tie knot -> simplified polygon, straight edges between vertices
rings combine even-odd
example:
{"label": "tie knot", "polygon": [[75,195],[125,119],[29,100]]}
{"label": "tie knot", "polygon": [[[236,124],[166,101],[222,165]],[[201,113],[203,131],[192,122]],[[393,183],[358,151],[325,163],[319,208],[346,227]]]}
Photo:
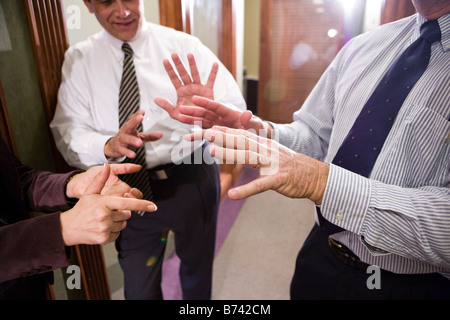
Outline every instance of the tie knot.
{"label": "tie knot", "polygon": [[421,37],[425,39],[431,44],[441,39],[441,33],[438,21],[436,20],[429,20],[422,25],[421,28],[420,33],[421,31]]}
{"label": "tie knot", "polygon": [[131,56],[133,55],[133,51],[131,47],[128,43],[124,42],[126,43],[123,43],[122,47],[122,51],[127,55]]}

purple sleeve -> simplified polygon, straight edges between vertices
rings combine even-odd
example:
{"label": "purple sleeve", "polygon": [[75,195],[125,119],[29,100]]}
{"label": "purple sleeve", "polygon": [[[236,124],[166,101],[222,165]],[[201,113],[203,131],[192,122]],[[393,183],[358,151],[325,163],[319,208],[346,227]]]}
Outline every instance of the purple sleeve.
{"label": "purple sleeve", "polygon": [[50,271],[69,265],[69,258],[63,241],[60,220],[60,213],[54,213],[45,215],[4,226],[0,228],[0,237],[2,244],[0,251],[0,282]]}

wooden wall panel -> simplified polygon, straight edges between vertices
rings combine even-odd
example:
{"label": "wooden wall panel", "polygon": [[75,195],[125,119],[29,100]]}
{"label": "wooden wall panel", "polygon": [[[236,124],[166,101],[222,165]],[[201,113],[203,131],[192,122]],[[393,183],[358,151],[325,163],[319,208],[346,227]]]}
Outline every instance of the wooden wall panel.
{"label": "wooden wall panel", "polygon": [[[69,46],[67,32],[65,26],[62,4],[59,0],[24,0],[26,10],[36,67],[38,75],[42,101],[47,124],[49,125],[53,117],[57,101],[57,94],[61,78],[61,68],[63,61],[65,52]],[[51,144],[56,170],[59,172],[66,172],[72,169],[67,164],[57,149],[52,138]],[[50,137],[52,135],[49,128]]]}
{"label": "wooden wall panel", "polygon": [[160,18],[160,24],[166,26],[191,34],[193,20],[192,18],[191,5],[193,0],[159,0]]}
{"label": "wooden wall panel", "polygon": [[159,0],[160,16],[160,23],[161,25],[170,27],[183,32],[182,8],[182,0]]}
{"label": "wooden wall panel", "polygon": [[[264,119],[280,123],[292,122],[292,114],[299,109],[325,70],[342,46],[345,38],[344,21],[344,15],[342,7],[338,1],[324,2],[318,5],[311,1],[301,0],[262,0],[261,5],[260,59],[258,97],[258,115]],[[336,29],[337,36],[333,38],[328,36],[328,30]]]}
{"label": "wooden wall panel", "polygon": [[235,0],[221,0],[221,21],[219,21],[219,32],[218,37],[219,41],[218,50],[218,57],[231,74],[236,78],[236,21],[235,5],[234,4]]}
{"label": "wooden wall panel", "polygon": [[[62,4],[60,0],[23,0],[26,12],[38,76],[45,116],[48,126],[53,117],[57,102],[57,94],[61,80],[61,68],[64,58],[64,54],[69,45]],[[81,269],[83,299],[93,300],[111,299],[109,284],[103,255],[102,246],[74,246],[75,262]],[[58,172],[66,172],[71,169],[57,150],[53,140],[51,141],[56,168]]]}

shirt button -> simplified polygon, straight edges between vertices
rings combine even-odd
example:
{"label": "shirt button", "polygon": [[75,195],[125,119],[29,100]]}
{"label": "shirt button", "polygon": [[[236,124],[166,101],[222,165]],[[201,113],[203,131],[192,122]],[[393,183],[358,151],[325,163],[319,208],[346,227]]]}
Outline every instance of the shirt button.
{"label": "shirt button", "polygon": [[337,222],[338,221],[342,221],[343,219],[343,218],[342,214],[337,214],[336,217]]}

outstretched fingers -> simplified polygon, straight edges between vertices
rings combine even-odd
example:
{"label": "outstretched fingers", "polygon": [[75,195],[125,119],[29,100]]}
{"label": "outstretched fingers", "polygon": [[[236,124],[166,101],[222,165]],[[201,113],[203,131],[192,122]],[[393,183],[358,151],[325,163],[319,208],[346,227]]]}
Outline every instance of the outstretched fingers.
{"label": "outstretched fingers", "polygon": [[260,136],[253,132],[251,132],[255,130],[234,129],[226,127],[220,126],[215,126],[211,128],[204,131],[204,138],[211,142],[213,142],[224,147],[238,149],[251,150],[255,152],[259,152],[262,151],[266,152],[271,148],[272,144],[271,140]]}
{"label": "outstretched fingers", "polygon": [[181,59],[178,54],[174,53],[172,55],[172,60],[178,73],[178,74],[181,79],[182,83],[186,85],[192,83],[192,81],[191,77],[187,71]]}
{"label": "outstretched fingers", "polygon": [[215,63],[213,63],[210,74],[209,75],[206,85],[210,88],[212,89],[214,86],[218,71],[219,67],[219,65],[216,61]]}
{"label": "outstretched fingers", "polygon": [[118,212],[125,211],[136,211],[153,212],[157,210],[156,206],[153,202],[146,200],[124,197],[120,197],[110,196],[105,203],[105,205],[109,210],[113,210]]}
{"label": "outstretched fingers", "polygon": [[[205,109],[205,112],[209,112],[218,116],[221,117],[228,115],[230,109],[219,102],[206,98],[199,96],[193,96],[192,98],[192,102],[199,107]],[[186,109],[182,111],[189,111]]]}
{"label": "outstretched fingers", "polygon": [[180,88],[182,85],[182,83],[168,58],[163,60],[163,65],[173,85],[176,90]]}
{"label": "outstretched fingers", "polygon": [[137,164],[127,163],[122,163],[118,164],[110,164],[111,171],[116,175],[118,176],[119,175],[133,173],[140,171],[142,168],[142,166]]}
{"label": "outstretched fingers", "polygon": [[267,152],[264,152],[260,146],[256,143],[249,142],[249,145],[253,145],[256,147],[249,147],[252,149],[258,149],[259,152],[246,149],[236,149],[224,147],[221,147],[217,145],[210,145],[210,154],[217,159],[222,163],[227,164],[240,164],[251,167],[258,168],[263,165],[270,164],[270,157],[266,156]]}
{"label": "outstretched fingers", "polygon": [[273,186],[273,177],[269,176],[262,176],[244,185],[239,186],[228,190],[228,197],[233,200],[241,200],[260,193],[265,191],[273,189],[272,184]]}
{"label": "outstretched fingers", "polygon": [[190,69],[193,83],[200,84],[201,84],[201,79],[196,62],[193,54],[188,54],[187,56]]}

